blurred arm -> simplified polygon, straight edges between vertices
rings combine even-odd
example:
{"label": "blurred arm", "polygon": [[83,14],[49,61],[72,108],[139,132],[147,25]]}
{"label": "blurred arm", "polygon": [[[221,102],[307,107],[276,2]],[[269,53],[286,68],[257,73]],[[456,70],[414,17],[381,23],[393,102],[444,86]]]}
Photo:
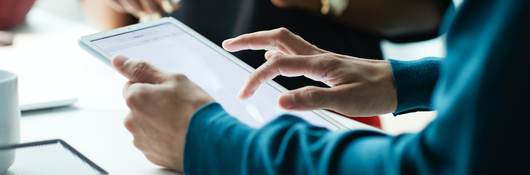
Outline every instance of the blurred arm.
{"label": "blurred arm", "polygon": [[99,28],[106,29],[110,29],[119,27],[127,25],[134,23],[136,19],[127,13],[119,12],[113,9],[107,4],[106,4],[105,0],[81,0],[81,4],[86,14],[92,22],[96,24]]}
{"label": "blurred arm", "polygon": [[407,35],[411,35],[419,33],[431,33],[436,32],[444,14],[450,2],[446,0],[402,0],[398,1],[376,0],[365,0],[367,1],[350,0],[347,7],[339,18],[339,20],[344,22],[351,26],[373,32],[388,37],[393,37]]}

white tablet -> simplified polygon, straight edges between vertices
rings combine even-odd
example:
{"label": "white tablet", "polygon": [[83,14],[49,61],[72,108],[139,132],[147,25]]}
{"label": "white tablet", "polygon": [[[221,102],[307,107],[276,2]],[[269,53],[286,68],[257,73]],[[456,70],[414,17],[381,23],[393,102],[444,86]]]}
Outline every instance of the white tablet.
{"label": "white tablet", "polygon": [[238,92],[250,74],[254,69],[183,24],[172,18],[163,18],[156,21],[133,25],[109,31],[82,37],[79,42],[81,46],[109,65],[113,56],[118,55],[123,55],[133,59],[138,59],[146,61],[165,71],[182,73],[205,90],[231,114],[250,126],[258,127],[272,120],[283,113],[291,113],[304,119],[315,125],[321,126],[332,129],[344,129],[345,127],[332,117],[328,116],[324,111],[285,111],[278,106],[277,100],[279,95],[287,90],[275,82],[270,81],[260,87],[252,97],[243,101],[237,98]]}

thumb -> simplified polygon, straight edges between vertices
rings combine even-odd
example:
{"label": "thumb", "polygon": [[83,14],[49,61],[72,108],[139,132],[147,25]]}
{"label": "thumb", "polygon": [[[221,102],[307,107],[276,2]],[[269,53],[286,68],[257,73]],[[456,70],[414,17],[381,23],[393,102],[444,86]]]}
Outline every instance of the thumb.
{"label": "thumb", "polygon": [[279,97],[279,105],[283,108],[289,110],[306,110],[321,109],[326,108],[330,106],[333,99],[334,94],[335,94],[331,88],[325,88],[310,86],[297,89],[287,92]]}
{"label": "thumb", "polygon": [[160,83],[164,80],[164,73],[160,71],[153,66],[146,62],[140,61],[129,60],[129,59],[123,56],[116,56],[112,61],[113,66],[124,76],[134,83],[151,83],[155,84]]}

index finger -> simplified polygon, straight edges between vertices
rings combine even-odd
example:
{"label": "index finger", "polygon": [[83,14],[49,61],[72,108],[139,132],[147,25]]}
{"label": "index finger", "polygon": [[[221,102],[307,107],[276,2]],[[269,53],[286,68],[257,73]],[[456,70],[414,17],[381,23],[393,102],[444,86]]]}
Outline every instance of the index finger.
{"label": "index finger", "polygon": [[324,75],[326,71],[323,67],[319,65],[318,59],[314,59],[308,58],[310,56],[291,56],[279,54],[275,54],[275,58],[271,58],[261,66],[256,69],[250,76],[243,87],[241,91],[239,96],[241,99],[245,99],[253,95],[254,93],[261,84],[274,78],[279,75],[289,76],[290,77],[303,75],[314,80],[319,81],[324,81]]}
{"label": "index finger", "polygon": [[230,39],[224,41],[222,45],[227,51],[234,52],[244,50],[273,50],[280,51],[287,54],[292,54],[307,55],[314,54],[323,53],[324,51],[316,47],[303,39],[297,35],[294,34],[285,28],[281,28],[272,30],[265,31],[261,31],[248,34],[244,34],[234,38]]}

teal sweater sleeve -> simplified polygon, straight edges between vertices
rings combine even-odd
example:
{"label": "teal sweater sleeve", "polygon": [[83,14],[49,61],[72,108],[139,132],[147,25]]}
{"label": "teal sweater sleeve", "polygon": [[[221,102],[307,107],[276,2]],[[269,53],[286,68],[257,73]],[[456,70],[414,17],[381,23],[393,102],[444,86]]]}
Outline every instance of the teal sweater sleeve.
{"label": "teal sweater sleeve", "polygon": [[440,58],[425,58],[420,60],[408,61],[399,61],[390,59],[389,61],[391,65],[395,87],[397,92],[398,104],[395,115],[411,112],[432,110],[433,108],[431,101],[434,88],[438,79],[441,60]]}
{"label": "teal sweater sleeve", "polygon": [[246,149],[246,143],[250,138],[254,130],[238,121],[227,113],[224,110],[219,104],[214,102],[204,106],[195,113],[190,123],[186,139],[184,159],[184,166],[185,174],[239,174],[243,156],[243,150]]}
{"label": "teal sweater sleeve", "polygon": [[186,174],[344,174],[378,175],[451,174],[525,174],[528,170],[528,157],[530,157],[530,146],[526,129],[528,124],[528,101],[530,97],[530,62],[526,43],[530,42],[530,0],[500,0],[496,1],[466,0],[462,5],[455,16],[447,35],[447,56],[439,65],[440,72],[430,105],[439,112],[437,118],[419,133],[391,136],[372,131],[357,130],[334,132],[310,124],[292,115],[283,115],[258,129],[249,128],[230,115],[217,103],[208,104],[198,111],[193,117],[188,130],[185,147],[184,160],[184,169]]}
{"label": "teal sweater sleeve", "polygon": [[[338,174],[357,172],[381,174],[382,169],[374,169],[361,162],[357,162],[355,166],[349,165],[352,160],[371,159],[385,155],[377,149],[388,149],[394,140],[405,139],[405,137],[394,139],[378,132],[368,131],[351,131],[338,133],[332,132],[324,128],[313,126],[298,117],[286,114],[279,117],[275,120],[260,129],[253,129],[241,123],[235,118],[231,116],[217,103],[210,103],[199,110],[192,119],[186,139],[184,162],[185,174]],[[361,149],[366,151],[362,154],[358,154],[350,149]],[[413,139],[411,136],[408,140]]]}

